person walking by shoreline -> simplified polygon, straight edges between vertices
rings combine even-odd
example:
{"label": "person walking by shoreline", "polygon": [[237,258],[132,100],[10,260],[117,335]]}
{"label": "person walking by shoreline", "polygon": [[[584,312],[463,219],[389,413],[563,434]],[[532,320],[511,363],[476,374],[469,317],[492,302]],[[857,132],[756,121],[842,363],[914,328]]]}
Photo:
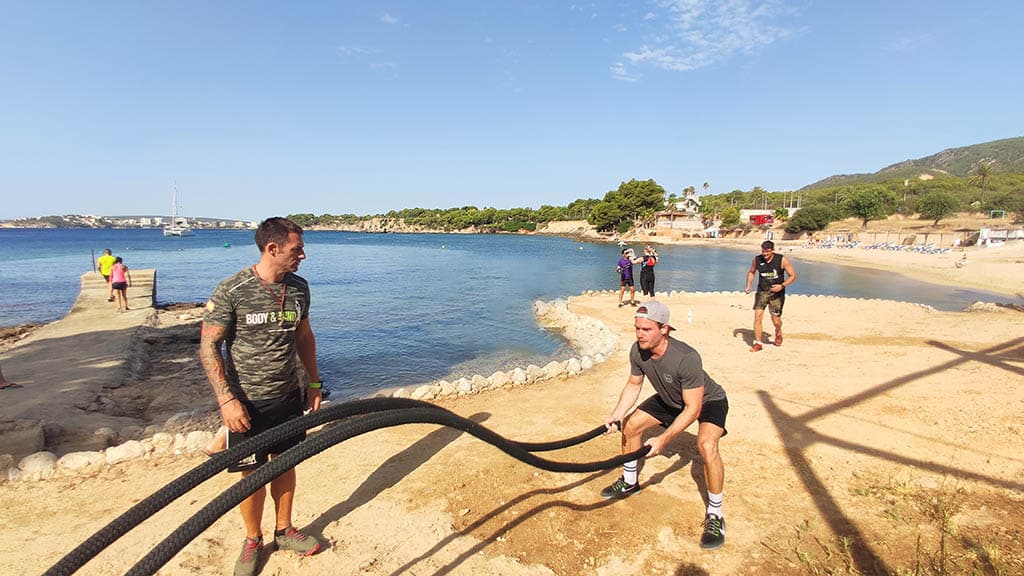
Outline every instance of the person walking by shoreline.
{"label": "person walking by shoreline", "polygon": [[[724,465],[719,452],[719,440],[728,433],[725,427],[729,407],[725,390],[704,371],[700,355],[693,347],[671,336],[670,312],[668,307],[656,300],[642,303],[635,313],[634,323],[636,339],[629,352],[630,375],[611,414],[604,422],[608,433],[618,430],[622,435],[622,454],[638,451],[643,445],[650,446],[646,459],[661,454],[670,442],[694,422],[698,421],[696,444],[702,460],[707,492],[707,506],[700,544],[703,549],[713,549],[725,544],[725,522],[722,508],[724,491]],[[622,476],[600,493],[604,499],[623,499],[641,491],[638,479],[640,463],[636,460],[624,463]],[[641,391],[645,376],[657,392],[633,409]],[[661,434],[643,441],[643,432],[658,425],[665,427]]]}
{"label": "person walking by shoreline", "polygon": [[115,261],[110,270],[110,285],[113,292],[116,297],[118,308],[118,312],[123,312],[129,310],[127,294],[127,288],[133,284],[128,266],[124,265],[122,257],[116,257]]}
{"label": "person walking by shoreline", "polygon": [[655,296],[654,290],[655,280],[654,269],[658,261],[658,253],[651,245],[645,245],[641,263],[640,282],[642,295],[652,300]]}
{"label": "person walking by shoreline", "polygon": [[[286,218],[273,217],[263,221],[256,230],[255,239],[260,255],[257,263],[227,278],[218,285],[207,304],[201,330],[200,354],[203,367],[216,397],[223,423],[228,428],[227,447],[304,414],[304,409],[319,410],[322,398],[314,335],[309,322],[310,292],[308,282],[295,273],[305,257],[302,228]],[[298,530],[292,525],[292,510],[296,487],[296,470],[290,469],[270,482],[270,490],[275,506],[274,542],[278,550],[289,550],[303,556],[315,554],[322,546],[317,539]],[[267,489],[262,487],[239,504],[247,535],[233,572],[237,576],[249,576],[255,573],[263,543],[261,524]],[[247,476],[267,461],[304,440],[304,431],[262,451],[249,456],[227,469]],[[310,380],[303,402],[302,383],[297,372],[296,355]]]}
{"label": "person walking by shoreline", "polygon": [[[620,289],[618,298],[619,300],[618,306],[621,307],[628,303],[634,306],[638,305],[635,299],[635,288],[633,276],[633,265],[640,262],[640,259],[636,257],[634,251],[628,248],[624,248],[621,252],[621,257],[617,264],[616,269],[620,276]],[[630,298],[627,303],[622,300],[628,285]]]}
{"label": "person walking by shoreline", "polygon": [[781,346],[783,341],[782,328],[782,316],[785,299],[785,288],[793,283],[798,276],[789,260],[783,256],[774,252],[774,242],[767,240],[761,243],[761,254],[754,257],[747,275],[745,293],[750,293],[753,280],[756,274],[758,280],[754,303],[753,344],[749,351],[756,352],[763,350],[761,341],[764,310],[769,309],[771,320],[775,328],[774,345]]}
{"label": "person walking by shoreline", "polygon": [[105,248],[101,256],[97,260],[97,264],[96,269],[103,277],[108,289],[108,302],[114,302],[115,300],[110,278],[111,268],[116,260],[109,248]]}

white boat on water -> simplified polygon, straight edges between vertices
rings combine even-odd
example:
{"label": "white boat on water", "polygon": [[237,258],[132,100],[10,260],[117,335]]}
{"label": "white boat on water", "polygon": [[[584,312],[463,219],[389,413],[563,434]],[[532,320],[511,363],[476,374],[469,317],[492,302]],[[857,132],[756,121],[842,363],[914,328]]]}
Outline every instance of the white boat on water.
{"label": "white boat on water", "polygon": [[174,236],[181,237],[194,235],[194,231],[189,224],[187,218],[178,216],[178,212],[177,191],[175,186],[172,196],[172,211],[169,224],[166,225],[163,230],[163,237]]}

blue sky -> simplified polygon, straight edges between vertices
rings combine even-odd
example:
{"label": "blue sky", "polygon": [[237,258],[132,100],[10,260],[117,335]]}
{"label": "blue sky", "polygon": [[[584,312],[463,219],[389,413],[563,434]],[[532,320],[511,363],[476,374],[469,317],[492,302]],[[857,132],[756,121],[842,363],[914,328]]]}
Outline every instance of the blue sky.
{"label": "blue sky", "polygon": [[873,172],[888,164],[968,144],[1024,135],[1023,3],[1015,1],[637,1],[633,2],[481,1],[386,2],[0,1],[0,219],[59,214],[168,214],[174,184],[187,215],[250,219],[289,213],[373,214],[409,207],[536,207],[601,197],[625,180],[653,178],[670,193],[708,181],[712,194],[760,186],[770,190],[791,190],[836,173]]}

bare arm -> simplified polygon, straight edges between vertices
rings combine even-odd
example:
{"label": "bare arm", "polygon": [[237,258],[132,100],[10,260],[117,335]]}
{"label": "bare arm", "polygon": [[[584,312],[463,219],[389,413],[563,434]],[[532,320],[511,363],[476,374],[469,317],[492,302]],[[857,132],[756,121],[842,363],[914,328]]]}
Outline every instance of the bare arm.
{"label": "bare arm", "polygon": [[616,430],[620,427],[620,422],[627,412],[636,402],[639,396],[642,386],[644,375],[631,375],[621,393],[618,401],[610,416],[606,419],[605,424],[608,432],[612,432],[614,426]]}
{"label": "bare arm", "polygon": [[787,278],[782,284],[784,287],[792,284],[797,279],[797,275],[793,266],[788,258],[783,257],[782,266],[785,272],[786,272]]}
{"label": "bare arm", "polygon": [[668,428],[660,435],[649,439],[645,444],[651,447],[651,451],[647,454],[648,458],[658,455],[667,443],[680,434],[699,417],[703,401],[704,387],[683,389],[682,395],[685,406],[683,411],[676,417]]}
{"label": "bare arm", "polygon": [[203,321],[201,328],[200,359],[218,404],[223,422],[233,432],[243,432],[249,429],[250,425],[249,418],[246,408],[234,395],[229,386],[224,367],[224,360],[221,354],[221,346],[226,336],[227,328]]}
{"label": "bare arm", "polygon": [[[297,352],[311,381],[316,382],[320,381],[317,362],[315,337],[307,318],[300,321],[296,328],[295,339]],[[312,389],[307,390],[307,408],[314,411],[318,410],[322,401],[322,389]]]}

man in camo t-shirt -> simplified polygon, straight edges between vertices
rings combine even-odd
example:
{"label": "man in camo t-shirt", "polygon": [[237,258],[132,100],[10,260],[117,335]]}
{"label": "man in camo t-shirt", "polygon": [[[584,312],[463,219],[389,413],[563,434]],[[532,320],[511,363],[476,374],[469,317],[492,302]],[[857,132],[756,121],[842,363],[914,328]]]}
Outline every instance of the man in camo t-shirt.
{"label": "man in camo t-shirt", "polygon": [[[316,358],[316,342],[308,320],[310,293],[308,283],[295,273],[305,256],[301,228],[290,220],[274,217],[261,222],[254,237],[261,253],[258,263],[231,276],[218,285],[207,305],[202,327],[200,351],[202,363],[217,399],[223,422],[228,429],[228,447],[301,415],[305,409],[319,410],[322,397]],[[312,555],[320,549],[320,542],[292,527],[291,519],[296,480],[295,471],[291,468],[270,482],[276,513],[275,543],[279,549],[291,550],[301,555]],[[262,487],[241,503],[240,508],[246,528],[246,538],[234,572],[235,576],[247,576],[255,573],[263,543],[261,524],[266,488]],[[247,475],[270,458],[301,442],[306,437],[304,432],[247,457],[229,469]],[[304,402],[295,358],[297,353],[310,379]]]}

